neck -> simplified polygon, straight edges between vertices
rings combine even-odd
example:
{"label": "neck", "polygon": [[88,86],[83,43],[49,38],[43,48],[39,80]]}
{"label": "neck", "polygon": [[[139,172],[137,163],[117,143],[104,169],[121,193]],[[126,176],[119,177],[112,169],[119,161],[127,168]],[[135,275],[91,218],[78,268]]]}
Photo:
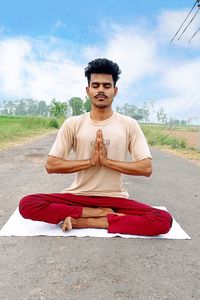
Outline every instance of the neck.
{"label": "neck", "polygon": [[113,113],[112,108],[110,107],[109,111],[107,107],[106,109],[92,108],[92,109],[90,113],[90,117],[95,121],[102,121],[107,119],[111,117]]}

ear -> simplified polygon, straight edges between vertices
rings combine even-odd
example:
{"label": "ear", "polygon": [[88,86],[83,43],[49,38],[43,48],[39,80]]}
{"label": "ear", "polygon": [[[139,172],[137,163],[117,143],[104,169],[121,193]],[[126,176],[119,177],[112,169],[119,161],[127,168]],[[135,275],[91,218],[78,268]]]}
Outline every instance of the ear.
{"label": "ear", "polygon": [[87,96],[89,92],[89,85],[88,87],[87,85],[86,90]]}
{"label": "ear", "polygon": [[116,96],[118,92],[118,88],[116,86],[114,89],[114,98]]}

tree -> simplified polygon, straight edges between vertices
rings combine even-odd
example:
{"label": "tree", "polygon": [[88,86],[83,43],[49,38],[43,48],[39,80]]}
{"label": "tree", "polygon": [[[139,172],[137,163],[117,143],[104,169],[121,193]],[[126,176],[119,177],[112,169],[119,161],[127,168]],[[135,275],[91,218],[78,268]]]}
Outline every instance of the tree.
{"label": "tree", "polygon": [[136,114],[137,107],[128,103],[125,103],[123,107],[123,109],[124,115],[129,116],[133,118],[136,118],[137,112]]}
{"label": "tree", "polygon": [[156,112],[154,106],[155,102],[151,97],[146,104],[149,110],[149,119],[151,119],[147,121],[153,122],[151,121],[154,120],[155,114]]}
{"label": "tree", "polygon": [[169,121],[170,125],[170,126],[175,125],[179,125],[180,123],[180,121],[178,119],[170,118],[170,123]]}
{"label": "tree", "polygon": [[16,104],[15,115],[28,115],[28,106],[27,101],[26,99],[23,99],[16,101]]}
{"label": "tree", "polygon": [[63,117],[65,117],[69,115],[69,106],[67,102],[61,102],[57,101],[54,99],[53,99],[50,105],[50,115],[58,118]]}
{"label": "tree", "polygon": [[37,100],[31,99],[26,99],[25,102],[26,102],[27,110],[27,115],[35,116],[38,115],[38,106],[39,104]]}
{"label": "tree", "polygon": [[144,119],[144,114],[145,112],[143,108],[137,108],[136,111],[135,119],[139,121],[145,120]]}
{"label": "tree", "polygon": [[50,106],[46,104],[47,103],[43,100],[40,100],[38,104],[37,115],[42,116],[48,116],[49,112]]}
{"label": "tree", "polygon": [[124,106],[121,107],[117,105],[116,110],[118,112],[124,115],[129,116],[139,121],[147,119],[148,115],[149,115],[149,111],[145,108],[138,107],[134,105],[128,104],[130,103],[125,103]]}
{"label": "tree", "polygon": [[123,107],[120,107],[118,104],[116,107],[116,111],[121,114],[124,114]]}
{"label": "tree", "polygon": [[187,125],[187,121],[185,120],[180,120],[180,124],[183,125]]}
{"label": "tree", "polygon": [[158,111],[156,112],[158,123],[162,122],[161,123],[163,124],[167,122],[167,113],[166,115],[165,111],[163,107],[160,107]]}
{"label": "tree", "polygon": [[77,97],[74,97],[69,100],[69,104],[71,107],[72,111],[72,115],[74,116],[82,114],[84,112],[84,108],[83,101],[81,98]]}
{"label": "tree", "polygon": [[91,101],[89,97],[87,96],[86,96],[84,104],[84,111],[86,112],[90,112],[91,110]]}
{"label": "tree", "polygon": [[4,101],[3,104],[1,112],[1,114],[8,115],[14,115],[15,113],[15,103],[11,101]]}
{"label": "tree", "polygon": [[143,119],[145,122],[149,122],[150,118],[150,110],[149,106],[147,102],[144,102],[143,107],[142,105],[143,113]]}

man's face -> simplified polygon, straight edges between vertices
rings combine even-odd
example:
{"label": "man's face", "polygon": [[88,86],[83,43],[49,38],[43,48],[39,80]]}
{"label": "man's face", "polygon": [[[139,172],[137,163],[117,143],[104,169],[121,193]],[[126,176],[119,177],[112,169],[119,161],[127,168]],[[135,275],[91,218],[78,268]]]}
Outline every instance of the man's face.
{"label": "man's face", "polygon": [[117,87],[114,87],[114,82],[111,74],[91,74],[91,78],[89,86],[86,88],[87,94],[90,98],[92,106],[94,106],[100,108],[106,108],[111,106],[113,101],[113,99],[116,95],[118,90],[117,91]]}

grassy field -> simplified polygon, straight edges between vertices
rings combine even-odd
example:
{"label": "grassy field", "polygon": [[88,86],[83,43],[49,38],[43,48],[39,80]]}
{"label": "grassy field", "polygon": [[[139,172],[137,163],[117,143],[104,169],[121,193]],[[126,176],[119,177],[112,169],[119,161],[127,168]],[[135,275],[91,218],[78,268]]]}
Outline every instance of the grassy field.
{"label": "grassy field", "polygon": [[142,124],[141,126],[150,146],[153,146],[178,155],[186,157],[186,158],[200,162],[200,138],[198,130],[198,126],[179,126],[174,129],[169,129],[165,127],[167,126],[155,124]]}
{"label": "grassy field", "polygon": [[31,137],[50,132],[50,131],[54,130],[60,126],[60,121],[55,119],[42,117],[38,117],[8,116],[0,116],[0,149],[4,149],[15,144],[22,142],[27,139]]}
{"label": "grassy field", "polygon": [[183,148],[190,148],[197,149],[199,145],[199,134],[198,127],[192,126],[181,126],[173,128],[175,129],[170,129],[163,125],[153,124],[141,124],[142,128],[148,140],[148,143],[153,146],[156,145],[162,146],[165,145],[171,146],[172,149]]}

